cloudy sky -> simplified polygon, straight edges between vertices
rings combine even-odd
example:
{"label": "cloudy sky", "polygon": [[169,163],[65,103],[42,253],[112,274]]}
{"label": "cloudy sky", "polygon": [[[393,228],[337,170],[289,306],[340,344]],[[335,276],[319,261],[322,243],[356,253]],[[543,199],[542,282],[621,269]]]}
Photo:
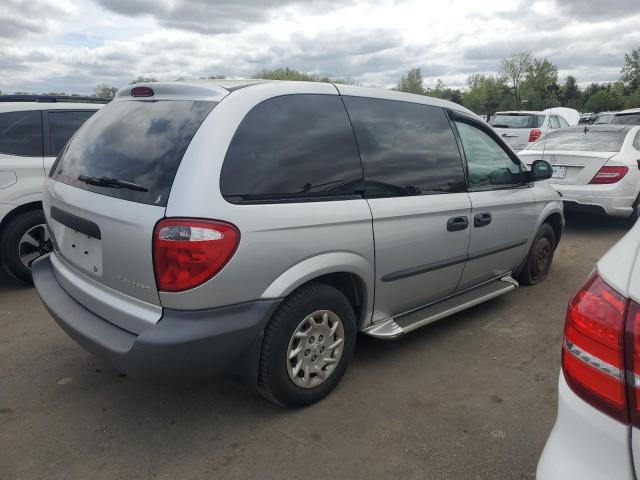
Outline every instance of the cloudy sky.
{"label": "cloudy sky", "polygon": [[215,75],[238,77],[251,75],[264,68],[288,66],[299,70],[352,78],[365,85],[387,87],[395,84],[401,75],[412,66],[421,66],[427,87],[440,78],[451,86],[463,86],[469,73],[496,73],[500,58],[524,50],[549,58],[559,66],[561,80],[571,73],[582,83],[617,80],[625,52],[640,46],[640,0],[512,0],[508,1],[444,0],[30,0],[0,0],[0,91],[36,91],[91,92],[98,82],[120,87],[141,73],[164,80]]}

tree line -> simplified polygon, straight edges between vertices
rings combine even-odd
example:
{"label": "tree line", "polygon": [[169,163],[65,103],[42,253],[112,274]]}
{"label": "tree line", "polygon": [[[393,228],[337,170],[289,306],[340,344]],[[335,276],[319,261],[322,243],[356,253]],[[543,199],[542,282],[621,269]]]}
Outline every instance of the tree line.
{"label": "tree line", "polygon": [[560,106],[572,108],[582,112],[598,112],[640,107],[640,47],[625,54],[618,81],[606,83],[592,83],[582,89],[578,86],[576,77],[569,75],[562,84],[558,84],[558,68],[548,59],[534,56],[529,52],[521,52],[501,60],[498,75],[471,74],[467,79],[467,89],[450,89],[439,79],[432,88],[424,88],[422,74],[420,68],[413,68],[401,78],[396,87],[397,90],[436,97],[459,103],[479,114],[491,114],[497,111],[510,110],[539,110]]}

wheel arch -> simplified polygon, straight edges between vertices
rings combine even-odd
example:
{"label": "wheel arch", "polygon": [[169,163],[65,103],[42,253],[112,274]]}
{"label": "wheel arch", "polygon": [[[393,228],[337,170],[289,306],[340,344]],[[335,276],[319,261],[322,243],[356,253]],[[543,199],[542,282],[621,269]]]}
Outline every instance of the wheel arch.
{"label": "wheel arch", "polygon": [[269,285],[260,298],[283,298],[302,287],[313,282],[320,282],[334,287],[341,291],[347,298],[354,309],[359,329],[364,328],[370,321],[373,309],[373,265],[366,259],[354,253],[346,252],[329,252],[307,259],[293,266],[284,272]]}
{"label": "wheel arch", "polygon": [[28,211],[42,210],[43,206],[41,201],[31,201],[17,206],[4,216],[0,222],[0,238],[3,235],[6,227],[11,221],[21,214]]}

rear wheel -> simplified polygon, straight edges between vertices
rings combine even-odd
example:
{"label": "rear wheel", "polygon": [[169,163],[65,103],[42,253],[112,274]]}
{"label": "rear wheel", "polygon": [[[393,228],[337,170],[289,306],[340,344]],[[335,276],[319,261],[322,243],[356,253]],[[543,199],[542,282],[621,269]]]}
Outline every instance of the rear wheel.
{"label": "rear wheel", "polygon": [[32,262],[41,256],[51,251],[52,247],[50,238],[45,225],[44,213],[38,209],[21,213],[8,222],[0,239],[0,252],[4,266],[11,274],[28,283],[32,282],[30,266]]}
{"label": "rear wheel", "polygon": [[523,268],[516,279],[521,283],[527,285],[534,285],[543,281],[547,276],[552,263],[556,242],[554,230],[549,224],[544,223],[541,227],[533,241],[531,246]]}
{"label": "rear wheel", "polygon": [[353,355],[357,333],[355,316],[349,301],[339,290],[322,283],[313,283],[303,287],[286,298],[274,315],[266,329],[261,356],[258,386],[262,394],[272,402],[291,407],[301,407],[318,401],[332,391],[342,378]]}

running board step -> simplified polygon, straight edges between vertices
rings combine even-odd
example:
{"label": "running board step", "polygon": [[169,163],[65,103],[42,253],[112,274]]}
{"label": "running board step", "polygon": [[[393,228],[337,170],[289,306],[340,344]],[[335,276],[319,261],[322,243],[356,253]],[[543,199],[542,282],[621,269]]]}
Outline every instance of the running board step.
{"label": "running board step", "polygon": [[448,298],[439,302],[425,306],[397,317],[374,324],[364,330],[364,334],[383,339],[395,339],[406,333],[489,300],[509,292],[518,287],[518,282],[510,276],[506,276],[479,286]]}

